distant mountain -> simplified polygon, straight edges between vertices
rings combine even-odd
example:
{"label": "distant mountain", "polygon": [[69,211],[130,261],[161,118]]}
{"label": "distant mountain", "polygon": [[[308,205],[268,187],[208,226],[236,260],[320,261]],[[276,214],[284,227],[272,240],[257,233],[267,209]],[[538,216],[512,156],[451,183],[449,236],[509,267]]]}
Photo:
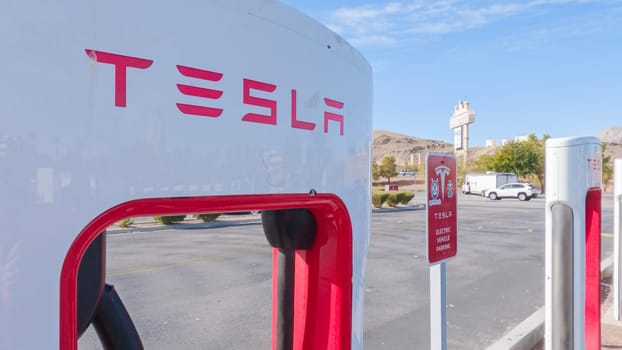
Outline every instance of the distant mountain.
{"label": "distant mountain", "polygon": [[445,152],[443,153],[453,152],[453,145],[439,140],[432,140],[414,137],[384,130],[373,131],[373,145],[372,158],[379,162],[386,156],[395,156],[397,164],[403,165],[407,163],[412,163],[417,164],[424,161],[426,153],[431,151],[436,152]]}
{"label": "distant mountain", "polygon": [[622,126],[615,126],[603,130],[596,135],[600,140],[606,143],[606,148],[604,154],[606,156],[610,156],[610,166],[613,167],[613,163],[615,159],[622,158]]}
{"label": "distant mountain", "polygon": [[597,134],[596,135],[600,140],[604,142],[611,143],[622,144],[622,126],[615,126],[603,130]]}

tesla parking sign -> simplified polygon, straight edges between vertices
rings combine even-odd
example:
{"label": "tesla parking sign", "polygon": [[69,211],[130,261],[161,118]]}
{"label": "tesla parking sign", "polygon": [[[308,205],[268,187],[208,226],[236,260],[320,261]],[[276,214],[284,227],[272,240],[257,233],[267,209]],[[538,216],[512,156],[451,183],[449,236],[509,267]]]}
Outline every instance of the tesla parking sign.
{"label": "tesla parking sign", "polygon": [[456,156],[451,154],[429,153],[426,158],[427,179],[426,183],[427,203],[427,239],[428,261],[431,265],[443,262],[456,255],[457,251],[457,195],[456,172]]}

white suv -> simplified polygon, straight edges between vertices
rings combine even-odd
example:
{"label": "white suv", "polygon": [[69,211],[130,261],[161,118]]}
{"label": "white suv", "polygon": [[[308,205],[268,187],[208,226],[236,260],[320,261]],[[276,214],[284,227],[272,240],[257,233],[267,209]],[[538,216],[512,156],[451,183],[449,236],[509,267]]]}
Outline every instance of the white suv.
{"label": "white suv", "polygon": [[522,201],[529,200],[537,197],[537,188],[533,185],[529,183],[509,183],[499,187],[495,189],[485,190],[485,196],[492,200],[499,200],[502,198],[517,198]]}

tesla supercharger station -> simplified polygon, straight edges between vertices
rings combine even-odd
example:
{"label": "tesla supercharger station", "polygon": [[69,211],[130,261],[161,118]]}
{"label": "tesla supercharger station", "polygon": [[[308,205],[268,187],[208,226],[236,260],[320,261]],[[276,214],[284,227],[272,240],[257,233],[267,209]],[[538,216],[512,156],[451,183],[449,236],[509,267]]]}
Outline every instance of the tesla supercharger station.
{"label": "tesla supercharger station", "polygon": [[136,216],[262,210],[267,249],[273,249],[273,349],[362,349],[364,269],[370,230],[370,168],[372,89],[370,65],[354,48],[327,28],[286,6],[272,1],[167,2],[106,0],[83,2],[14,1],[0,10],[0,77],[0,121],[0,349],[76,349],[79,334],[92,322],[107,349],[134,349],[143,346],[118,293],[105,283],[105,228],[120,219]]}
{"label": "tesla supercharger station", "polygon": [[600,141],[596,137],[553,138],[546,141],[545,162],[546,204],[545,265],[545,346],[546,350],[577,349],[600,350],[600,231],[602,160]]}

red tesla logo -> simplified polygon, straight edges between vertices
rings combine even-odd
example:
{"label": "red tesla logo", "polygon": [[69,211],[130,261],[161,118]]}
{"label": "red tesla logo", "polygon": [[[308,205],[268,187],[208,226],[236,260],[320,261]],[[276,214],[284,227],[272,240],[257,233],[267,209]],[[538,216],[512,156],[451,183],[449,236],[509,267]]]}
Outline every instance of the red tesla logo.
{"label": "red tesla logo", "polygon": [[[214,82],[219,82],[224,74],[221,73],[178,65],[177,66],[178,71],[184,76]],[[180,92],[185,95],[205,98],[210,99],[219,99],[222,95],[224,91],[180,84],[177,84],[177,87]],[[177,103],[177,106],[180,111],[185,114],[210,117],[219,117],[222,113],[224,109],[178,103]]]}
{"label": "red tesla logo", "polygon": [[138,58],[134,57],[115,54],[105,52],[86,49],[86,53],[93,61],[115,65],[115,106],[122,107],[126,107],[126,72],[128,67],[141,69],[145,69],[151,66],[153,62],[152,60]]}

